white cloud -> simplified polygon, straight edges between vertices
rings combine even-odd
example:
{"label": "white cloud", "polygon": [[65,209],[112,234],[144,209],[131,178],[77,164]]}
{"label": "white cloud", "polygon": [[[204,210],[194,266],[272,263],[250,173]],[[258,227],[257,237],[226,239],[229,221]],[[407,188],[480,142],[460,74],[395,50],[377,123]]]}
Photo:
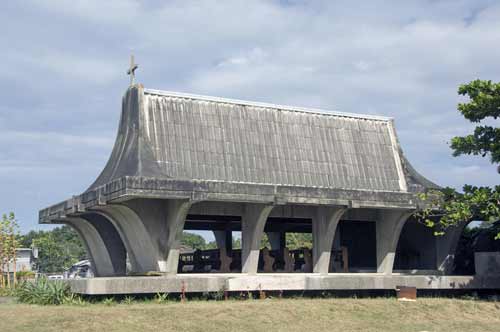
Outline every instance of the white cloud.
{"label": "white cloud", "polygon": [[[62,1],[34,0],[30,2],[7,2],[0,13],[0,18],[8,28],[0,37],[0,42],[6,46],[0,56],[3,69],[0,73],[0,126],[0,152],[4,171],[0,171],[0,182],[9,183],[8,172],[27,167],[35,175],[39,166],[43,178],[51,167],[62,175],[50,180],[50,191],[42,192],[27,205],[33,212],[44,202],[50,203],[64,198],[55,194],[68,192],[70,179],[74,180],[70,189],[83,188],[95,177],[110,153],[118,119],[120,98],[129,81],[124,72],[132,49],[139,63],[138,80],[150,88],[176,90],[350,112],[380,114],[394,117],[403,149],[412,163],[423,174],[440,184],[459,187],[464,183],[481,184],[498,183],[498,176],[487,160],[479,157],[452,157],[447,143],[452,136],[467,134],[473,128],[456,111],[458,85],[476,78],[500,80],[500,48],[496,47],[500,40],[500,3],[491,0],[399,1],[300,1],[283,4],[279,1],[174,1],[92,0]],[[16,203],[8,194],[0,191],[0,197],[7,205]],[[22,179],[16,186],[23,187]],[[71,163],[65,172],[65,163]]]}

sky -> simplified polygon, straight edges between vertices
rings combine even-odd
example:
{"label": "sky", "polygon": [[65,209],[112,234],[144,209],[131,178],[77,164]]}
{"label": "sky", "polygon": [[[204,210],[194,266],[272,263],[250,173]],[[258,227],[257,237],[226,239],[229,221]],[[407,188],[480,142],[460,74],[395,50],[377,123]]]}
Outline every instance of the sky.
{"label": "sky", "polygon": [[469,134],[473,127],[456,110],[457,103],[466,100],[456,94],[458,86],[477,78],[500,81],[500,1],[475,0],[425,1],[279,1],[219,0],[215,1],[55,0],[2,1],[0,43],[2,47],[0,54],[0,213],[15,212],[23,231],[46,228],[37,224],[39,210],[83,192],[95,179],[103,168],[112,150],[121,110],[121,99],[130,81],[126,73],[131,52],[139,65],[137,81],[150,88],[356,113],[393,116],[404,153],[419,172],[440,185],[460,188],[465,183],[476,185],[498,185],[500,177],[486,157],[452,157],[449,142],[452,136]]}

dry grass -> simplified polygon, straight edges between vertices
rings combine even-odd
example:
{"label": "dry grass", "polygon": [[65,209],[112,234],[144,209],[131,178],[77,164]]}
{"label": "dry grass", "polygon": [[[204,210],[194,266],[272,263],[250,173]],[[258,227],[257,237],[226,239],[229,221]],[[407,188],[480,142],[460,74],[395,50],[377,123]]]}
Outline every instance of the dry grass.
{"label": "dry grass", "polygon": [[264,331],[272,332],[315,331],[430,331],[485,331],[500,331],[500,303],[496,302],[431,298],[422,298],[413,303],[398,302],[394,299],[380,298],[371,299],[286,299],[208,302],[202,301],[193,301],[185,303],[173,302],[164,304],[148,303],[120,304],[108,306],[103,304],[50,306],[34,306],[18,304],[0,304],[0,331],[103,331],[107,332],[120,331]]}

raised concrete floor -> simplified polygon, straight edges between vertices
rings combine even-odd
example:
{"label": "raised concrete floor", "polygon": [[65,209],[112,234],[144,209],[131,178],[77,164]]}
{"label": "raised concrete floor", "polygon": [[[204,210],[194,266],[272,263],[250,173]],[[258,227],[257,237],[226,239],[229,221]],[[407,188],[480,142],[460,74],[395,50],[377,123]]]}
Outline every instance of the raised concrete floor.
{"label": "raised concrete floor", "polygon": [[241,274],[225,274],[211,273],[209,274],[180,274],[173,276],[135,277],[108,277],[70,280],[69,283],[73,292],[88,295],[111,294],[172,293],[181,292],[182,288],[187,292],[214,292],[223,290],[232,291],[280,290],[287,291],[314,290],[371,290],[394,289],[398,286],[411,286],[422,289],[500,289],[500,276],[452,276],[395,274],[390,275],[379,273],[337,273],[333,274],[295,273],[283,273],[251,275]]}

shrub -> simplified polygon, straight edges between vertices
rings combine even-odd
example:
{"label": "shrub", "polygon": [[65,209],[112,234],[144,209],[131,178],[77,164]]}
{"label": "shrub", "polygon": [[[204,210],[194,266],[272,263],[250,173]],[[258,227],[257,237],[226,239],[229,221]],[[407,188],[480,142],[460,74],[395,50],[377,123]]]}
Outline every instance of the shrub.
{"label": "shrub", "polygon": [[15,294],[18,298],[20,302],[29,304],[52,305],[59,305],[65,302],[66,299],[71,296],[69,285],[65,282],[61,281],[50,281],[43,277],[33,281],[25,281],[17,288]]}
{"label": "shrub", "polygon": [[108,298],[104,298],[101,303],[105,305],[110,306],[116,304],[116,302],[114,298],[112,297],[106,297]]}
{"label": "shrub", "polygon": [[16,273],[16,277],[18,281],[24,281],[32,279],[36,278],[35,277],[35,272],[31,271],[20,271]]}
{"label": "shrub", "polygon": [[168,293],[157,293],[154,299],[156,303],[160,304],[167,303],[168,301]]}
{"label": "shrub", "polygon": [[121,304],[125,304],[128,305],[133,304],[135,300],[134,297],[130,296],[126,296],[121,302]]}

